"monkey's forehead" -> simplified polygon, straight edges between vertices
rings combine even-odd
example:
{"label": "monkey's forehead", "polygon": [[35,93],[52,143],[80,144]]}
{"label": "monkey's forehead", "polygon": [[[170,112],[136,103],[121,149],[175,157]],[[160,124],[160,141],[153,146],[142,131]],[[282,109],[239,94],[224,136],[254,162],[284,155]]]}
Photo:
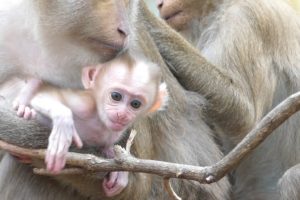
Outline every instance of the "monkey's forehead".
{"label": "monkey's forehead", "polygon": [[111,66],[111,68],[107,71],[109,71],[106,75],[107,79],[112,79],[120,81],[124,81],[128,83],[129,84],[130,82],[134,82],[137,84],[147,84],[152,81],[153,77],[152,76],[151,70],[149,66],[146,62],[140,61],[133,66],[134,67],[127,66],[127,64],[119,62],[115,66]]}
{"label": "monkey's forehead", "polygon": [[141,80],[140,81],[145,83],[145,84],[150,82],[152,78],[154,78],[155,77],[151,77],[150,69],[149,65],[146,64],[148,63],[142,62],[137,62],[135,67],[133,69],[132,77],[135,79]]}

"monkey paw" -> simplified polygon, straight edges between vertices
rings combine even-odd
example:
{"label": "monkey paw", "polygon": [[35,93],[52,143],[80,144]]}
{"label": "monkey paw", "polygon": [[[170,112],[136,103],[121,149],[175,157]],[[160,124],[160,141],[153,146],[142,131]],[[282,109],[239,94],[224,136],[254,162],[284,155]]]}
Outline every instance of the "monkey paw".
{"label": "monkey paw", "polygon": [[74,142],[77,147],[81,148],[83,144],[75,128],[74,122],[72,117],[71,115],[63,116],[63,115],[52,119],[54,120],[53,121],[53,126],[48,140],[48,144],[46,156],[45,161],[47,166],[47,170],[53,173],[58,173],[65,167],[67,154],[72,142]]}
{"label": "monkey paw", "polygon": [[18,100],[15,100],[13,103],[13,107],[17,112],[17,116],[19,116],[20,117],[28,120],[33,119],[36,117],[36,111],[28,106],[23,104],[20,104]]}
{"label": "monkey paw", "polygon": [[103,181],[103,189],[106,195],[106,196],[111,197],[115,196],[121,193],[126,187],[128,183],[128,172],[110,172],[105,178]]}

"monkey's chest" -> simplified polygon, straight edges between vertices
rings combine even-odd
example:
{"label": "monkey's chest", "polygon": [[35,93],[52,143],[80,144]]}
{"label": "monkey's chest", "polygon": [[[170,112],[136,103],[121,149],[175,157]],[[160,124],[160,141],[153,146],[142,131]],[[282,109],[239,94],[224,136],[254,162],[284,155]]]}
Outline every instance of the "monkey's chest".
{"label": "monkey's chest", "polygon": [[81,119],[75,116],[73,116],[75,127],[79,135],[84,142],[85,143],[91,145],[101,146],[105,146],[107,140],[109,136],[108,132],[107,134],[102,124],[98,118],[89,118]]}

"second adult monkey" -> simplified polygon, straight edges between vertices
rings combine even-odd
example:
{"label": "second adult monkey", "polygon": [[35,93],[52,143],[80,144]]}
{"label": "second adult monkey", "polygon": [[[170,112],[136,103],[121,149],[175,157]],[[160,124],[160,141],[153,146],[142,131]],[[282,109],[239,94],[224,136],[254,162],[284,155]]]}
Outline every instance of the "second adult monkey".
{"label": "second adult monkey", "polygon": [[[290,95],[300,90],[300,22],[299,15],[289,6],[285,0],[261,0],[257,1],[249,0],[158,0],[157,4],[161,15],[169,24],[193,44],[199,51],[195,50],[185,41],[165,27],[152,27],[153,21],[147,25],[161,53],[183,86],[205,96],[209,102],[208,116],[219,126],[222,131],[221,135],[227,151],[235,145],[273,108]],[[299,130],[300,115],[296,114],[284,123],[271,135],[240,164],[234,174],[235,178],[233,193],[233,199],[250,200],[275,200],[280,199],[289,200],[300,199],[299,167],[300,157],[299,151],[300,141]]]}
{"label": "second adult monkey", "polygon": [[[88,146],[95,146],[100,149],[106,157],[110,158],[114,157],[113,144],[122,138],[122,133],[138,118],[162,108],[167,101],[167,92],[165,83],[161,83],[161,73],[158,67],[154,63],[145,61],[140,59],[133,59],[129,54],[125,54],[107,63],[98,65],[95,67],[90,67],[84,68],[82,78],[83,84],[86,90],[74,90],[60,89],[47,85],[41,87],[30,101],[32,108],[52,119],[52,131],[50,135],[46,158],[47,170],[54,172],[58,172],[64,167],[67,153],[73,139],[78,148],[82,146],[82,141]],[[103,189],[107,196],[114,196],[121,192],[126,186],[128,182],[128,172],[110,172],[103,182]],[[17,109],[22,110],[23,117],[30,118],[32,110],[28,107],[24,108],[16,105]]]}
{"label": "second adult monkey", "polygon": [[122,50],[128,34],[128,30],[127,26],[122,2],[113,0],[103,1],[93,0],[81,1],[83,0],[67,1],[62,4],[60,1],[45,1],[25,0],[19,5],[5,12],[0,12],[0,84],[14,76],[28,79],[28,86],[33,90],[28,94],[24,93],[20,95],[19,101],[26,103],[27,98],[34,92],[40,84],[40,80],[63,87],[81,88],[82,86],[80,79],[81,69],[85,66],[104,62],[116,56],[118,52]]}

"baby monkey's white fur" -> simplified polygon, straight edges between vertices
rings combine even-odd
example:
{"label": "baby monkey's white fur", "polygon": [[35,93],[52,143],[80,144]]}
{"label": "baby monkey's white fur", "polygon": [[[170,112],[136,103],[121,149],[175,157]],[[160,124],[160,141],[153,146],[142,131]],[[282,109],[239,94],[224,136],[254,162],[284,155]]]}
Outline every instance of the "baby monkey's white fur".
{"label": "baby monkey's white fur", "polygon": [[[86,90],[59,89],[45,84],[41,86],[33,96],[28,98],[32,109],[25,105],[21,105],[17,100],[14,104],[19,116],[29,119],[35,116],[35,110],[43,114],[52,120],[52,131],[50,135],[46,158],[47,169],[52,172],[57,173],[65,166],[66,156],[72,141],[80,148],[84,143],[90,146],[96,146],[100,148],[106,156],[110,158],[114,156],[113,148],[113,144],[119,140],[122,134],[136,119],[163,108],[167,103],[168,94],[166,84],[161,82],[161,73],[159,69],[155,64],[141,60],[136,60],[126,53],[115,59],[106,63],[84,68],[82,75],[82,81]],[[110,172],[103,182],[103,188],[107,196],[113,196],[120,193],[126,186],[128,182],[128,172]]]}

